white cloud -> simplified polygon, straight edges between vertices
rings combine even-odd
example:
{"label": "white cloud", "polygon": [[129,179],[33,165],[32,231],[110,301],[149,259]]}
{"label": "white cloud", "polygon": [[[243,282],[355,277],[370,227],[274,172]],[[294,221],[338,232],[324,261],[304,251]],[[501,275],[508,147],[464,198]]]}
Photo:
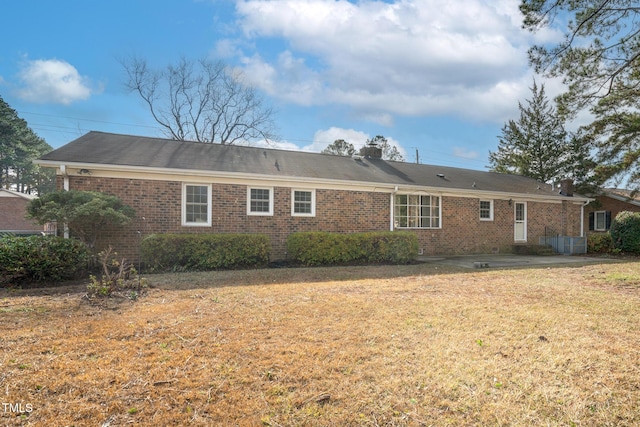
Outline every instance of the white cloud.
{"label": "white cloud", "polygon": [[386,112],[373,112],[371,113],[360,114],[361,117],[366,120],[380,125],[389,127],[393,126],[394,122],[394,116]]}
{"label": "white cloud", "polygon": [[461,158],[467,160],[471,160],[476,159],[479,157],[479,153],[477,151],[471,150],[461,147],[453,147],[453,155],[456,157]]}
{"label": "white cloud", "polygon": [[[255,147],[259,147],[285,150],[314,152],[318,153],[322,151],[335,141],[339,139],[342,139],[352,144],[358,151],[367,141],[373,137],[367,133],[351,129],[347,129],[336,127],[331,127],[327,129],[316,131],[313,137],[313,141],[309,144],[302,146],[296,144],[285,140],[277,141],[254,141],[250,143],[240,144]],[[385,137],[391,146],[396,146],[399,152],[407,159],[407,152],[398,141],[391,137]]]}
{"label": "white cloud", "polygon": [[517,0],[502,0],[495,2],[482,2],[475,0],[401,0],[390,2],[364,0],[354,4],[345,0],[278,0],[270,1],[248,0],[237,2],[238,24],[245,38],[252,40],[282,40],[287,48],[271,56],[263,50],[261,56],[246,51],[243,57],[245,73],[252,83],[285,100],[303,105],[325,105],[334,103],[351,106],[359,117],[388,125],[393,124],[393,115],[453,114],[468,118],[501,122],[517,105],[518,96],[530,85],[530,74],[527,63],[526,50],[534,36],[522,30]]}
{"label": "white cloud", "polygon": [[407,152],[404,148],[398,141],[391,137],[386,137],[387,140],[391,146],[395,146],[406,161],[408,160],[408,157]]}
{"label": "white cloud", "polygon": [[328,128],[330,129],[316,131],[313,138],[313,143],[302,148],[305,151],[319,152],[325,149],[328,145],[332,144],[335,140],[342,139],[352,144],[357,149],[363,146],[370,137],[370,135],[364,132],[351,129],[346,129],[335,127]]}
{"label": "white cloud", "polygon": [[235,40],[227,39],[222,39],[216,43],[212,53],[214,58],[227,58],[239,55],[241,52]]}
{"label": "white cloud", "polygon": [[31,60],[26,62],[18,75],[23,85],[18,91],[18,95],[25,100],[38,103],[57,103],[67,105],[77,101],[88,99],[92,93],[88,79],[78,73],[75,67],[65,61],[56,59],[47,60]]}
{"label": "white cloud", "polygon": [[259,140],[261,141],[256,141],[249,143],[244,144],[240,143],[237,145],[244,145],[254,147],[276,149],[294,151],[300,151],[300,147],[293,143],[286,141],[277,141],[269,140],[271,141]]}
{"label": "white cloud", "polygon": [[239,144],[249,146],[297,151],[316,152],[320,152],[336,140],[342,139],[354,145],[357,149],[364,145],[370,137],[367,133],[350,129],[345,129],[336,127],[332,127],[328,129],[315,132],[312,143],[303,146],[284,140],[277,141],[271,140],[267,142],[263,140],[244,144]]}
{"label": "white cloud", "polygon": [[243,57],[241,61],[242,65],[241,70],[247,82],[262,89],[270,95],[298,105],[305,105],[324,104],[324,100],[317,98],[322,95],[321,79],[315,71],[306,66],[304,59],[295,57],[287,50],[278,55],[277,61],[271,64],[258,54],[248,57]]}

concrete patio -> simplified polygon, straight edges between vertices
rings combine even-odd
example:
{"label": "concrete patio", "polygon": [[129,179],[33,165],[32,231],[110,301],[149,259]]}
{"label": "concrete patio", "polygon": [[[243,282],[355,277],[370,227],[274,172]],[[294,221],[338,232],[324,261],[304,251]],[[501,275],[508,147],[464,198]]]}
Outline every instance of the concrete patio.
{"label": "concrete patio", "polygon": [[456,266],[474,269],[489,268],[504,268],[526,266],[535,266],[572,264],[587,263],[599,263],[615,261],[614,259],[595,257],[560,255],[547,255],[543,256],[529,255],[497,254],[484,254],[479,255],[449,256],[419,256],[418,260],[422,262]]}

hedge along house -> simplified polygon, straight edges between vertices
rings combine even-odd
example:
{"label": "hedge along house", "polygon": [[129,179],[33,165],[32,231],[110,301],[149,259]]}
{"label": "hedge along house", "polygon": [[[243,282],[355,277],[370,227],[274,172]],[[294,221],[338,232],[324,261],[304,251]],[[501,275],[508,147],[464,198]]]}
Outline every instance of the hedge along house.
{"label": "hedge along house", "polygon": [[209,144],[96,132],[91,132],[41,157],[36,163],[42,166],[56,168],[59,188],[98,191],[116,195],[136,210],[137,219],[123,228],[104,230],[97,246],[111,245],[122,256],[137,260],[140,236],[155,233],[263,233],[269,235],[272,246],[272,259],[286,259],[286,236],[299,231],[355,232],[391,230],[411,230],[417,234],[421,252],[427,255],[488,253],[502,251],[511,252],[514,245],[538,244],[548,228],[566,236],[582,236],[585,206],[589,199],[565,192],[559,192],[550,186],[525,177],[473,170],[381,160],[379,148],[366,146],[360,156],[350,157],[262,148]]}

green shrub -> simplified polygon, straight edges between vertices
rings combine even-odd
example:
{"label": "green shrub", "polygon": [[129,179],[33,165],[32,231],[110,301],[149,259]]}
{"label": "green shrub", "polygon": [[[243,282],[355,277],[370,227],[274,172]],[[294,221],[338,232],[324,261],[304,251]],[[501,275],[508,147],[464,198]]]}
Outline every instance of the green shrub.
{"label": "green shrub", "polygon": [[287,250],[290,258],[306,266],[383,263],[392,263],[399,264],[411,262],[418,254],[418,243],[416,235],[410,232],[375,232],[353,233],[348,234],[321,232],[300,232],[289,235],[287,242]]}
{"label": "green shrub", "polygon": [[121,201],[118,197],[104,193],[95,191],[57,190],[30,201],[27,207],[27,217],[34,219],[40,224],[55,221],[59,224],[65,223],[72,235],[83,240],[88,247],[93,248],[98,237],[102,233],[105,226],[114,225],[123,225],[129,223],[135,215],[135,210]]}
{"label": "green shrub", "polygon": [[589,234],[587,240],[587,249],[588,253],[608,253],[612,251],[613,247],[613,242],[610,233],[595,233],[593,234]]}
{"label": "green shrub", "polygon": [[51,236],[33,236],[25,237],[7,236],[0,239],[0,286],[4,286],[24,282],[57,281],[75,278],[78,274],[87,270],[89,255],[87,248],[83,243],[77,240]]}
{"label": "green shrub", "polygon": [[146,237],[142,242],[141,248],[142,258],[146,268],[152,271],[203,271],[223,269],[250,268],[262,266],[268,264],[270,253],[270,244],[269,239],[266,235],[254,234],[157,234]]}
{"label": "green shrub", "polygon": [[640,254],[640,212],[635,212],[623,211],[618,214],[611,223],[610,234],[613,242],[614,248],[627,253],[631,253]]}

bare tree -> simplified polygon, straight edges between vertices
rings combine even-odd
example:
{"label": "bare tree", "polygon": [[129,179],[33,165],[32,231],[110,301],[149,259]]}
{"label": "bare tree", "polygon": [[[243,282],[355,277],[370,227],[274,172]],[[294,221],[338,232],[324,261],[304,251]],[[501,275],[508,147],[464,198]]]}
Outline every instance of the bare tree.
{"label": "bare tree", "polygon": [[242,72],[231,70],[221,61],[202,59],[195,61],[181,58],[176,65],[171,64],[160,70],[150,68],[146,60],[138,57],[133,57],[121,61],[128,78],[126,85],[130,92],[136,92],[147,105],[153,117],[168,137],[178,140],[192,140],[205,143],[230,144],[261,139],[268,141],[273,138],[272,109],[266,106],[263,99],[254,87],[244,84]]}

